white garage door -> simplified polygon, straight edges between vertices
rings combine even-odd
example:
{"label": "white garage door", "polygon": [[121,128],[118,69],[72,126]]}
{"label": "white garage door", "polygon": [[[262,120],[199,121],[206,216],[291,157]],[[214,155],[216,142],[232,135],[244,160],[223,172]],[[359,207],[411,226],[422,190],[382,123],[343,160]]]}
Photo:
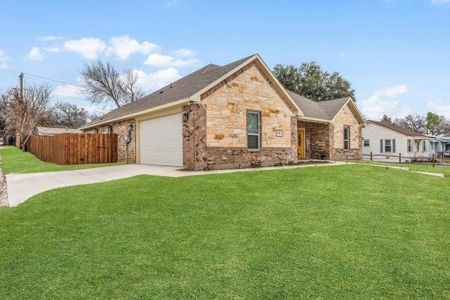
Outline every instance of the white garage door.
{"label": "white garage door", "polygon": [[182,114],[173,115],[147,120],[140,123],[139,135],[140,153],[140,163],[145,164],[165,165],[176,166],[183,166],[182,125]]}

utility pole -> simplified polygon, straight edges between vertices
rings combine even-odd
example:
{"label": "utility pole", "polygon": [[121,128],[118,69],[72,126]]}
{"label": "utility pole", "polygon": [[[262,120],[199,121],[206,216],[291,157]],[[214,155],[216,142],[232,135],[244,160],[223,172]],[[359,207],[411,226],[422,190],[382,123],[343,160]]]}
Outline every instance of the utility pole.
{"label": "utility pole", "polygon": [[23,103],[23,87],[24,77],[24,73],[20,73],[19,77],[20,89],[20,94],[21,100]]}
{"label": "utility pole", "polygon": [[[23,104],[24,100],[24,93],[23,88],[24,84],[24,73],[20,73],[19,77],[20,95],[20,100]],[[16,147],[20,149],[21,147],[21,138],[20,133],[16,133]]]}

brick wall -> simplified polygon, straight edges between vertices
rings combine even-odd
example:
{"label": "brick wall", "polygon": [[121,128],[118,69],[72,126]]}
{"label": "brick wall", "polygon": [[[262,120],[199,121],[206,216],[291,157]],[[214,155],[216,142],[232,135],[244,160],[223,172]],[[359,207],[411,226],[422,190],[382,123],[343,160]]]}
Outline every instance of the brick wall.
{"label": "brick wall", "polygon": [[305,159],[330,159],[330,124],[326,123],[317,123],[301,121],[298,121],[298,128],[305,128]]}
{"label": "brick wall", "polygon": [[207,145],[207,110],[204,104],[193,103],[184,107],[183,130],[183,143],[184,151],[183,156],[184,168],[191,170],[202,170],[223,169],[281,165],[291,164],[297,161],[297,143],[296,136],[297,126],[295,117],[290,118],[289,135],[291,139],[288,147],[264,147],[259,151],[250,151],[245,147],[219,147]]}
{"label": "brick wall", "polygon": [[[126,145],[125,140],[127,133],[129,125],[133,125],[132,140],[128,147],[128,158],[130,163],[136,163],[136,123],[134,119],[132,120],[127,120],[91,129],[85,130],[83,132],[92,133],[112,133],[117,134],[118,140],[118,162],[126,162],[126,157],[125,155],[126,151]],[[110,127],[112,128],[112,132],[110,132]]]}

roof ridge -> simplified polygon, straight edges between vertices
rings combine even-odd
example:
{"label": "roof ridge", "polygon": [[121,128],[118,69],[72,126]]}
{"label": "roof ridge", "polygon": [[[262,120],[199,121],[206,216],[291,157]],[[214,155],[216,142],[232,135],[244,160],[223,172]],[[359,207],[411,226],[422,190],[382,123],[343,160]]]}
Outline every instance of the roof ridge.
{"label": "roof ridge", "polygon": [[405,135],[414,136],[422,136],[427,137],[424,134],[410,129],[396,124],[394,123],[386,122],[382,121],[368,120],[368,122],[374,123],[377,125],[393,130]]}

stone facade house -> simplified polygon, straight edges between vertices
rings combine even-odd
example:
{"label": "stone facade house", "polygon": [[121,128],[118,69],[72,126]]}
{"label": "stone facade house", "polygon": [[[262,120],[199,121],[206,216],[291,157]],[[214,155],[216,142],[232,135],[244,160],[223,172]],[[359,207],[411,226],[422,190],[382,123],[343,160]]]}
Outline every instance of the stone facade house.
{"label": "stone facade house", "polygon": [[192,170],[201,170],[281,165],[297,163],[299,159],[340,159],[348,157],[360,158],[362,154],[361,141],[361,129],[365,123],[353,100],[349,98],[318,102],[307,99],[285,89],[274,76],[259,55],[253,55],[223,66],[210,64],[135,102],[121,107],[108,113],[82,128],[84,132],[118,133],[119,160],[125,160],[125,136],[131,131],[132,140],[128,147],[128,156],[131,161],[144,164],[170,165]]}

